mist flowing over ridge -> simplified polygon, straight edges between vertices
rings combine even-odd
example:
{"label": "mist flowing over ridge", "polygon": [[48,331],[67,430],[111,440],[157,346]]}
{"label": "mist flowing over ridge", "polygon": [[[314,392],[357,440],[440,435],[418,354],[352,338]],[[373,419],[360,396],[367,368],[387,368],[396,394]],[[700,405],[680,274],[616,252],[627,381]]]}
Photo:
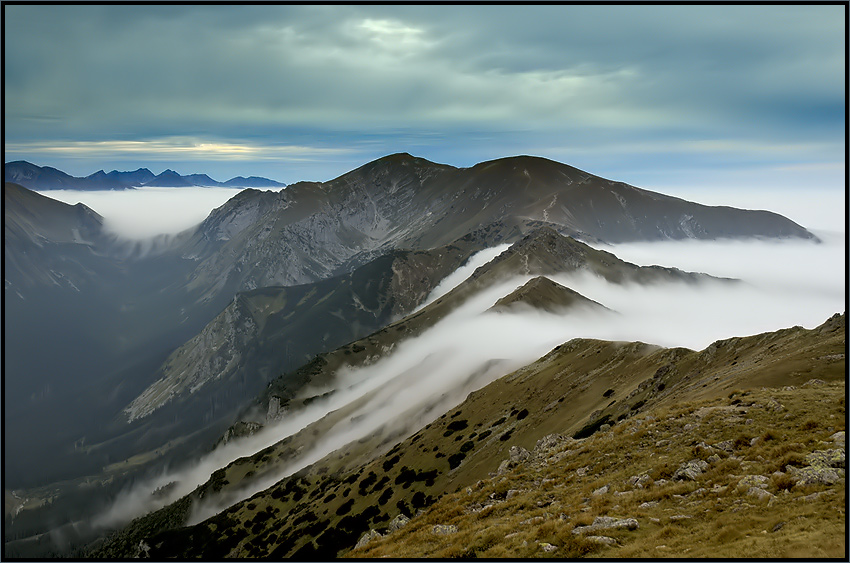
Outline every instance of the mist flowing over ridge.
{"label": "mist flowing over ridge", "polygon": [[[4,185],[6,357],[5,417],[14,417],[17,432],[6,437],[7,476],[27,491],[42,483],[90,483],[112,495],[139,479],[164,491],[134,489],[120,514],[138,514],[132,496],[139,493],[150,510],[204,483],[224,460],[222,451],[205,458],[213,444],[236,440],[228,451],[254,456],[258,442],[238,450],[238,439],[303,416],[304,424],[319,423],[323,438],[263,478],[273,479],[308,466],[346,444],[378,434],[395,442],[453,406],[469,392],[529,363],[569,338],[590,337],[700,347],[713,339],[819,320],[836,309],[833,262],[837,240],[823,239],[776,213],[700,205],[600,178],[566,165],[536,157],[510,157],[459,169],[401,153],[378,159],[326,183],[299,182],[276,192],[247,188],[214,209],[201,223],[136,252],[107,229],[107,220],[83,205],[64,205],[11,182]],[[755,256],[772,245],[779,250],[757,279],[716,268],[725,247],[734,256]],[[639,253],[642,244],[659,250],[689,247],[695,256],[720,251],[694,269],[664,251],[632,265],[619,258],[620,247]],[[163,467],[188,467],[201,458],[210,460],[193,478],[169,478]],[[798,265],[793,283],[763,285],[765,277],[784,279],[789,262]],[[106,390],[97,406],[86,402],[93,388]],[[391,395],[405,398],[403,410],[390,412]],[[265,481],[244,481],[242,489],[257,492]],[[819,274],[824,283],[815,293],[809,280]],[[396,391],[383,393],[375,387],[381,380]],[[43,354],[46,336],[57,353]],[[336,404],[336,419],[324,408]],[[304,427],[289,425],[292,437]]]}

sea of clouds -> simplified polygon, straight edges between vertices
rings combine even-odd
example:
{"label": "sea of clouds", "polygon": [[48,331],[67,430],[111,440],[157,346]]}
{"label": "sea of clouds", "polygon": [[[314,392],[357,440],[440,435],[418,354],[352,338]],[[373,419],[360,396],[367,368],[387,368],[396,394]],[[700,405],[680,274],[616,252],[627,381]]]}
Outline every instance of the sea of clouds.
{"label": "sea of clouds", "polygon": [[[843,218],[846,206],[843,193],[826,191],[816,200],[789,191],[770,195],[773,206],[745,204],[751,193],[728,203],[751,208],[779,208],[806,216],[803,224],[817,235],[821,242],[801,240],[770,240],[674,241],[596,246],[638,265],[658,265],[742,280],[737,283],[711,281],[695,284],[675,282],[652,285],[613,284],[585,272],[549,277],[616,312],[611,315],[583,309],[560,315],[527,310],[498,313],[486,311],[500,298],[527,282],[532,276],[518,276],[483,291],[420,336],[397,344],[391,353],[367,368],[343,368],[337,375],[335,393],[251,437],[222,446],[190,466],[169,471],[125,491],[95,523],[114,526],[171,502],[205,482],[213,471],[238,458],[252,454],[298,432],[340,408],[351,408],[351,416],[325,433],[313,445],[274,474],[221,497],[207,496],[203,504],[194,507],[190,523],[198,522],[317,461],[353,440],[361,439],[389,425],[412,433],[462,401],[468,393],[541,357],[557,345],[576,337],[645,342],[669,347],[678,346],[699,350],[719,339],[760,333],[797,325],[812,328],[846,307],[846,244]],[[137,213],[173,206],[191,193],[176,194],[160,190],[142,194],[138,191],[114,192],[101,200],[85,200],[125,237],[134,232],[103,202],[133,199]],[[505,249],[506,245],[478,252],[437,287],[422,306],[447,293]],[[227,194],[222,191],[206,194],[210,198],[203,204],[193,200],[195,217],[202,217]],[[171,482],[177,483],[168,495],[156,498],[150,492]],[[180,230],[192,225],[176,222],[169,228]]]}

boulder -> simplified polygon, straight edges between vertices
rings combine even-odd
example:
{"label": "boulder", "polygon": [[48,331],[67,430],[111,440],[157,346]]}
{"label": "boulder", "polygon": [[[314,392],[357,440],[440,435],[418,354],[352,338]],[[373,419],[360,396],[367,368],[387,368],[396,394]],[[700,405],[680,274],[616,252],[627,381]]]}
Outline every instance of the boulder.
{"label": "boulder", "polygon": [[811,453],[806,456],[806,461],[810,466],[819,467],[845,468],[845,451],[842,447],[837,449],[823,450],[819,450]]}
{"label": "boulder", "polygon": [[391,521],[388,527],[389,533],[394,532],[400,529],[409,523],[410,519],[403,514],[399,514]]}
{"label": "boulder", "polygon": [[647,474],[641,474],[630,477],[627,482],[633,487],[642,489],[652,481],[651,477]]}
{"label": "boulder", "polygon": [[673,480],[696,480],[696,478],[708,469],[708,463],[699,459],[695,459],[684,463],[675,471],[672,477]]}
{"label": "boulder", "polygon": [[633,530],[639,527],[637,520],[633,518],[619,519],[611,517],[606,517],[600,516],[595,518],[592,524],[588,526],[579,526],[573,529],[572,533],[577,535],[603,530],[622,529]]}
{"label": "boulder", "polygon": [[501,462],[495,474],[496,476],[500,476],[505,474],[518,465],[518,464],[508,459]]}
{"label": "boulder", "polygon": [[767,491],[762,488],[753,486],[748,489],[747,495],[755,498],[760,501],[768,501],[774,498],[774,495]]}
{"label": "boulder", "polygon": [[544,453],[554,449],[564,443],[571,442],[576,442],[573,439],[560,434],[550,434],[538,440],[533,450],[537,454]]}
{"label": "boulder", "polygon": [[542,550],[546,552],[553,552],[557,550],[557,546],[554,545],[549,543],[543,542],[542,541],[539,545]]}
{"label": "boulder", "polygon": [[526,461],[530,457],[530,453],[523,447],[514,445],[510,447],[509,453],[509,457],[512,462],[516,463],[520,463]]}
{"label": "boulder", "polygon": [[355,546],[355,550],[363,547],[372,541],[379,538],[383,537],[380,533],[373,529],[370,530],[370,531],[364,534],[360,538]]}
{"label": "boulder", "polygon": [[445,525],[440,524],[432,526],[432,533],[436,535],[447,535],[457,533],[458,529],[456,525]]}
{"label": "boulder", "polygon": [[734,450],[734,444],[732,440],[725,440],[714,445],[714,447],[722,450],[728,453],[732,453]]}
{"label": "boulder", "polygon": [[844,477],[844,469],[836,469],[829,467],[821,467],[809,466],[801,468],[795,468],[788,465],[788,470],[795,482],[795,486],[800,485],[820,484],[825,485],[831,485],[836,483]]}
{"label": "boulder", "polygon": [[739,481],[737,486],[739,490],[747,490],[754,487],[762,489],[766,489],[769,485],[770,481],[768,477],[761,475],[746,475]]}

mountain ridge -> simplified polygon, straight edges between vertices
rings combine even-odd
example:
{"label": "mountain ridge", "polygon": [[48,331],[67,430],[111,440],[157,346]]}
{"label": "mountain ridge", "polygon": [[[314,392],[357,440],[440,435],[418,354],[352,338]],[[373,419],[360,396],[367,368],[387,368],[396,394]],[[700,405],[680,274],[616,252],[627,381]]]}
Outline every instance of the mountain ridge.
{"label": "mountain ridge", "polygon": [[197,174],[181,175],[172,170],[167,169],[158,175],[153,174],[148,168],[140,168],[134,171],[120,171],[114,170],[108,173],[100,170],[86,177],[74,177],[58,169],[46,166],[42,167],[23,160],[4,163],[4,181],[17,183],[35,191],[43,191],[60,189],[83,190],[121,190],[147,186],[152,187],[223,187],[284,188],[286,184],[265,178],[254,176],[247,178],[238,176],[224,182],[214,180],[205,174]]}
{"label": "mountain ridge", "polygon": [[[465,516],[524,494],[531,480],[510,494],[508,490],[520,483],[510,471],[533,461],[528,454],[545,440],[548,462],[566,480],[576,469],[580,478],[593,467],[593,457],[576,465],[556,445],[587,448],[615,436],[645,441],[652,436],[622,430],[655,421],[681,430],[683,416],[733,409],[740,403],[745,412],[754,405],[739,398],[758,392],[760,399],[753,416],[788,412],[767,402],[770,393],[781,394],[791,385],[810,387],[843,382],[846,315],[838,313],[814,329],[795,328],[718,341],[703,350],[669,349],[644,344],[575,339],[558,346],[535,362],[491,383],[411,436],[375,455],[375,441],[352,445],[274,483],[271,487],[194,526],[179,526],[190,513],[191,505],[207,494],[226,489],[249,470],[260,472],[264,463],[295,453],[300,442],[311,439],[312,429],[221,470],[187,498],[138,520],[89,554],[98,557],[130,556],[143,541],[153,557],[257,557],[332,558],[347,554],[369,529],[385,531],[398,514],[431,525],[470,525]],[[651,475],[650,481],[672,474],[679,462],[693,458],[690,448],[668,442],[654,445],[675,459]],[[591,503],[590,491],[603,484],[605,476],[589,473],[585,503],[603,515],[614,503]],[[704,457],[726,447],[723,443],[739,426],[720,425]],[[571,499],[563,498],[567,535],[582,513]],[[553,502],[536,504],[537,495],[530,504],[513,507],[518,520],[534,515]],[[730,466],[719,458],[710,460],[725,484]],[[475,491],[495,488],[495,494],[484,504]],[[504,556],[531,556],[523,551],[508,551]],[[563,537],[555,543],[566,548],[571,544]],[[456,502],[449,514],[439,507]],[[611,487],[623,488],[620,480],[609,482]],[[661,480],[656,486],[672,494]],[[693,493],[697,485],[677,492]],[[759,460],[747,456],[751,468]]]}
{"label": "mountain ridge", "polygon": [[[144,473],[203,453],[223,436],[239,412],[232,434],[252,432],[258,424],[335,397],[333,375],[340,366],[367,367],[384,357],[395,345],[424,332],[492,284],[525,284],[530,277],[564,272],[591,273],[623,285],[664,280],[697,283],[710,278],[659,266],[639,268],[579,242],[763,236],[813,238],[806,230],[775,214],[701,206],[602,179],[569,166],[536,157],[511,157],[460,169],[399,153],[371,162],[328,182],[295,184],[279,191],[246,189],[215,210],[195,229],[129,250],[104,237],[97,217],[85,206],[52,206],[21,186],[3,189],[10,195],[36,196],[6,207],[6,226],[22,236],[4,236],[7,387],[3,405],[19,431],[6,441],[9,462],[5,476],[26,487],[62,480],[62,494],[41,511],[25,510],[15,521],[16,531],[61,504],[69,515],[91,506],[80,491],[111,496]],[[171,352],[192,347],[198,352],[172,370],[209,364],[209,382],[198,387],[192,401],[173,401],[129,423],[123,409],[155,384]],[[398,320],[472,251],[510,243],[518,245],[426,308]],[[497,349],[490,361],[456,377],[466,386],[489,378],[513,365]],[[279,361],[298,340],[294,326],[315,340],[292,353],[292,366]],[[235,399],[271,379],[271,385],[241,410]],[[346,415],[362,417],[363,401],[337,413],[337,420],[344,428]],[[401,426],[367,442],[375,446],[400,437]],[[39,208],[61,208],[62,222],[39,217]],[[439,414],[435,411],[413,413],[409,424]],[[516,288],[511,286],[482,309]],[[103,398],[94,406],[89,401],[93,394]],[[32,264],[23,258],[45,254]],[[112,175],[97,172],[92,182]],[[215,349],[230,338],[234,346]]]}

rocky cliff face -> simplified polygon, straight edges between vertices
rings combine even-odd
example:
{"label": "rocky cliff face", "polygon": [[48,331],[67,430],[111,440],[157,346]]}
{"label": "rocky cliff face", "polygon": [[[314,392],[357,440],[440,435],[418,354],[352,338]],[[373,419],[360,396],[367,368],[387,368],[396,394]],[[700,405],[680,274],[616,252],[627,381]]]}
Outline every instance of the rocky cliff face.
{"label": "rocky cliff face", "polygon": [[[170,401],[192,401],[194,392],[203,387],[209,393],[230,397],[240,396],[245,403],[261,392],[270,380],[305,363],[315,355],[360,338],[413,311],[443,278],[457,268],[473,253],[487,244],[487,239],[472,236],[448,246],[426,251],[393,251],[349,273],[315,283],[285,287],[270,287],[241,293],[211,322],[197,335],[170,355],[160,369],[162,376],[137,397],[124,410],[129,422],[147,416]],[[288,381],[286,397],[291,397],[305,381]]]}
{"label": "rocky cliff face", "polygon": [[[21,419],[22,433],[8,440],[10,451],[28,452],[8,473],[23,482],[40,483],[98,473],[143,451],[149,460],[157,460],[161,446],[189,436],[175,452],[203,441],[198,432],[221,432],[259,391],[264,414],[270,397],[278,397],[280,409],[295,407],[297,389],[316,378],[324,383],[344,361],[360,365],[383,354],[399,340],[432,326],[477,289],[506,275],[542,275],[567,268],[588,269],[610,280],[652,281],[660,276],[693,277],[680,272],[620,264],[612,257],[558,236],[611,241],[760,236],[813,238],[804,229],[775,214],[701,206],[600,178],[574,168],[540,158],[516,157],[459,169],[400,154],[382,158],[327,183],[297,183],[277,193],[246,190],[215,211],[201,225],[148,252],[114,248],[113,241],[101,240],[99,219],[85,207],[43,202],[37,194],[6,185],[4,251],[7,414]],[[406,320],[395,320],[419,304],[425,294],[476,249],[518,241],[536,229],[547,226],[554,230],[542,236],[539,232],[459,289]],[[102,397],[94,406],[90,402],[92,388]],[[86,448],[71,450],[85,436]]]}
{"label": "rocky cliff face", "polygon": [[611,242],[696,238],[703,239],[756,236],[813,238],[812,234],[784,217],[768,212],[704,206],[600,178],[569,166],[537,157],[515,157],[483,163],[464,170],[443,166],[404,154],[386,156],[327,183],[296,183],[278,194],[246,191],[215,212],[201,227],[199,238],[185,254],[199,261],[193,281],[197,286],[221,288],[229,281],[239,290],[275,285],[289,285],[313,282],[360,265],[393,248],[424,249],[445,245],[484,225],[507,226],[518,221],[546,223],[564,233]]}

